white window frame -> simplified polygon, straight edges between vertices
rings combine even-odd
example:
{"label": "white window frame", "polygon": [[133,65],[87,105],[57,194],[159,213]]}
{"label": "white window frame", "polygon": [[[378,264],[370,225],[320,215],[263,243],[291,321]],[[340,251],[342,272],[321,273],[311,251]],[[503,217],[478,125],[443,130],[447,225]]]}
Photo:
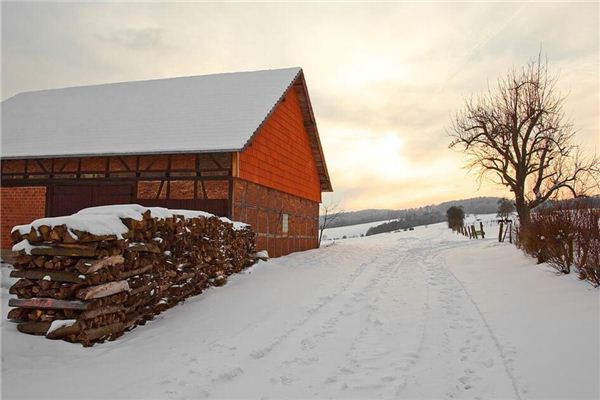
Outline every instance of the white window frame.
{"label": "white window frame", "polygon": [[289,214],[285,213],[283,213],[282,216],[282,232],[284,233],[288,233],[289,231]]}

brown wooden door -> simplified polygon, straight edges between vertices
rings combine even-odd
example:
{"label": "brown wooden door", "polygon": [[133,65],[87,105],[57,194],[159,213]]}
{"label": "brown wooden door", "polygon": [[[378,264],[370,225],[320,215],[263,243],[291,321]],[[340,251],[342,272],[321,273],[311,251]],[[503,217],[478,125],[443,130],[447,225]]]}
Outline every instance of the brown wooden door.
{"label": "brown wooden door", "polygon": [[50,204],[49,216],[63,216],[72,214],[84,208],[89,207],[92,203],[92,186],[84,185],[57,185],[53,187]]}
{"label": "brown wooden door", "polygon": [[93,206],[109,205],[116,204],[126,204],[131,203],[133,196],[132,184],[112,184],[110,185],[103,185],[93,186]]}
{"label": "brown wooden door", "polygon": [[72,214],[84,208],[103,205],[120,204],[124,204],[131,203],[133,196],[133,188],[131,184],[114,184],[92,185],[74,185],[57,185],[53,186],[50,197],[49,212],[49,216],[62,216]]}

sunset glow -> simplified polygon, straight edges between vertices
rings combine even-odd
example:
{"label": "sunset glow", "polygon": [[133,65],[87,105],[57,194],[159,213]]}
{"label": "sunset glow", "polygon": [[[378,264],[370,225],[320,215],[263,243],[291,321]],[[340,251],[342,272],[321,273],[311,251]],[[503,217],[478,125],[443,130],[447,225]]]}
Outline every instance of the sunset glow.
{"label": "sunset glow", "polygon": [[109,82],[300,66],[304,70],[335,193],[325,195],[325,201],[340,201],[345,209],[413,207],[452,199],[488,195],[507,195],[503,188],[484,182],[480,185],[464,168],[464,156],[448,149],[447,126],[465,98],[484,90],[509,69],[522,65],[541,51],[549,58],[551,70],[561,73],[560,88],[568,97],[566,110],[578,130],[577,140],[590,150],[599,148],[599,66],[598,3],[562,4],[558,3],[362,4],[267,4],[153,3],[141,8],[131,4],[29,4],[5,3],[2,16],[2,100],[23,91]]}

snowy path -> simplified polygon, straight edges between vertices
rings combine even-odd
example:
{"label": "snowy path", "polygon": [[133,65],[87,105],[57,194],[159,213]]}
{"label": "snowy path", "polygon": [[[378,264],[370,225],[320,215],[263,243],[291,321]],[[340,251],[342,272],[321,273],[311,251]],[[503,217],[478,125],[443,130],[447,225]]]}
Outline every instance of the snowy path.
{"label": "snowy path", "polygon": [[[296,254],[261,264],[219,289],[213,289],[164,314],[160,318],[114,342],[88,349],[15,333],[14,325],[2,322],[3,394],[8,398],[54,397],[61,398],[353,398],[467,398],[471,399],[510,398],[591,398],[598,397],[598,343],[572,344],[569,353],[552,341],[566,332],[549,332],[545,325],[558,322],[539,316],[539,327],[549,338],[521,335],[518,328],[511,327],[501,303],[510,304],[516,322],[526,321],[534,326],[540,312],[536,303],[519,307],[525,285],[511,291],[511,282],[527,279],[539,285],[544,278],[565,289],[555,295],[573,297],[585,311],[571,318],[573,333],[592,341],[598,333],[598,292],[568,278],[556,278],[532,265],[520,276],[498,274],[490,267],[479,266],[488,255],[508,254],[507,258],[484,262],[498,269],[511,262],[517,267],[532,263],[509,246],[496,246],[493,240],[474,242],[454,236],[440,224],[407,232],[348,240],[327,248]],[[552,364],[531,367],[529,358],[544,358],[549,351],[561,353]],[[502,287],[502,301],[490,295],[482,280],[492,287]],[[554,348],[542,348],[536,354],[534,342],[548,340]],[[567,372],[561,369],[563,363],[581,367]],[[559,374],[566,382],[562,383],[545,372]],[[24,383],[34,377],[35,384]]]}

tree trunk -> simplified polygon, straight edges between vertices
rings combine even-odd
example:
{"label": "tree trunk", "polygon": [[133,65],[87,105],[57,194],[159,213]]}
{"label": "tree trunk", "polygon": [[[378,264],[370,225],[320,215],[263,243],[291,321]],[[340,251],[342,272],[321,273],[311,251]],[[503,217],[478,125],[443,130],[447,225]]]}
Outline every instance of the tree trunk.
{"label": "tree trunk", "polygon": [[517,196],[515,200],[515,205],[519,219],[519,222],[522,229],[527,228],[531,221],[530,210],[526,200],[521,196]]}
{"label": "tree trunk", "polygon": [[527,252],[533,251],[531,237],[529,230],[531,224],[531,220],[530,209],[528,204],[524,197],[517,195],[515,199],[515,207],[518,215],[520,228],[518,232],[520,237],[518,239],[520,243],[522,248]]}

